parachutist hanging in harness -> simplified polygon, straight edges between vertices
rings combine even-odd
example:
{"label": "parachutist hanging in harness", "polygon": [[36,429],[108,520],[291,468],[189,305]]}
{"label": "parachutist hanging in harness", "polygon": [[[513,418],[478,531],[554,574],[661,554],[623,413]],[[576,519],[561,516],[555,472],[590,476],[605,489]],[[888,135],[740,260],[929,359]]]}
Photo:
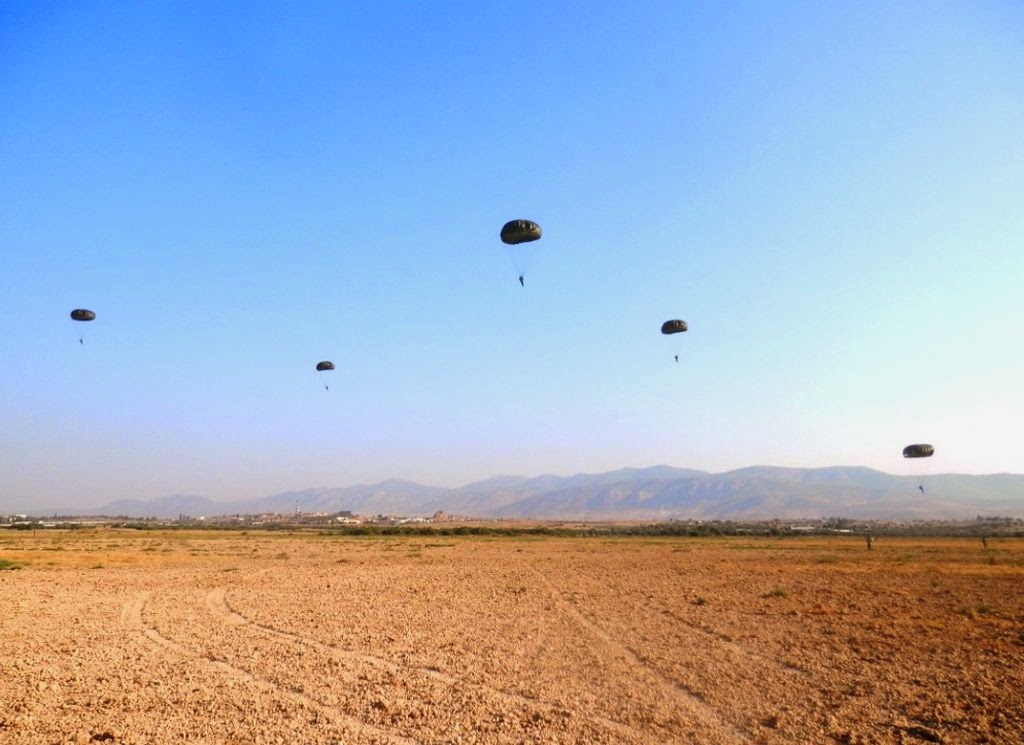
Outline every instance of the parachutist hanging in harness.
{"label": "parachutist hanging in harness", "polygon": [[923,494],[925,493],[923,485],[919,485],[919,491]]}
{"label": "parachutist hanging in harness", "polygon": [[679,360],[679,356],[678,355],[674,355],[675,362],[679,363],[678,362]]}
{"label": "parachutist hanging in harness", "polygon": [[519,283],[524,287],[524,275],[520,274],[518,278]]}
{"label": "parachutist hanging in harness", "polygon": [[80,338],[80,345],[84,346],[84,342],[82,338]]}

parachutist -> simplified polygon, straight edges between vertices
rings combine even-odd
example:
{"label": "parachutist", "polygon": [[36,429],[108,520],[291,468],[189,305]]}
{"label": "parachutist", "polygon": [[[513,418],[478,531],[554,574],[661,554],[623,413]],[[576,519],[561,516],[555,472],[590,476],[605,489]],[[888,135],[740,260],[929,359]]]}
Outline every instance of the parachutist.
{"label": "parachutist", "polygon": [[674,355],[675,362],[679,363],[678,362],[679,360],[679,356],[678,355]]}
{"label": "parachutist", "polygon": [[924,494],[924,490],[923,485],[919,485],[919,487],[918,487],[921,493]]}
{"label": "parachutist", "polygon": [[525,286],[524,283],[524,275],[522,274],[520,274],[518,278],[518,280],[523,287]]}
{"label": "parachutist", "polygon": [[325,390],[328,391],[329,391],[329,386],[326,386],[325,384]]}
{"label": "parachutist", "polygon": [[80,345],[84,346],[84,342],[82,338],[80,338]]}

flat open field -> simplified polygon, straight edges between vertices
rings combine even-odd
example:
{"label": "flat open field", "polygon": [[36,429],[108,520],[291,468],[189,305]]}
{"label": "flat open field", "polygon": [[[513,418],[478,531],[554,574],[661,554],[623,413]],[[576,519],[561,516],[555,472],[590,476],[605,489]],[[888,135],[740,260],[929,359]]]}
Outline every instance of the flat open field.
{"label": "flat open field", "polygon": [[0,742],[229,743],[547,743],[1024,743],[1024,541],[943,539],[879,539],[870,553],[861,538],[418,538],[91,530],[0,533],[0,566],[11,561],[21,569],[0,571]]}

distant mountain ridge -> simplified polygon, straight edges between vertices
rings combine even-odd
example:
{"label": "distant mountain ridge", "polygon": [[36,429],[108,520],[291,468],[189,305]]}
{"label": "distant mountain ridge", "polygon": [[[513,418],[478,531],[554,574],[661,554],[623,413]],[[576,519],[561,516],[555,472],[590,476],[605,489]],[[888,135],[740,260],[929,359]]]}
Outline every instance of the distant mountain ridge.
{"label": "distant mountain ridge", "polygon": [[925,493],[918,491],[919,477],[892,475],[865,467],[843,466],[812,469],[754,466],[717,474],[667,466],[644,468],[626,468],[601,474],[543,475],[535,477],[499,476],[453,489],[427,486],[404,480],[387,480],[377,484],[297,490],[250,500],[219,502],[197,496],[175,495],[150,501],[120,500],[87,510],[46,510],[32,514],[64,514],[175,518],[182,514],[194,516],[265,513],[326,512],[348,510],[358,514],[430,515],[437,511],[473,517],[588,520],[739,519],[747,520],[841,517],[887,520],[936,519],[971,519],[979,514],[1024,517],[1024,474],[965,475],[953,474],[930,475],[924,479]]}

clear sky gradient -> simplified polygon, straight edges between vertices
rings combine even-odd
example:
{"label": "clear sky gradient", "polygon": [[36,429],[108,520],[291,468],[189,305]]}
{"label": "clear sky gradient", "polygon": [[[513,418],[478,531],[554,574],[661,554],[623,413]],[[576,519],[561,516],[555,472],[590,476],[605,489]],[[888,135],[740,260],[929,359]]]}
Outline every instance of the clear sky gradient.
{"label": "clear sky gradient", "polygon": [[[2,3],[0,19],[0,510],[95,505],[111,499],[189,493],[223,500],[400,477],[451,487],[499,473],[592,472],[660,463],[718,471],[754,464],[805,466],[861,464],[896,473],[914,472],[899,453],[911,441],[936,444],[933,472],[1024,472],[1024,10],[1018,2],[691,3],[687,2]],[[541,223],[545,237],[527,247],[525,288],[497,232],[505,221],[523,216]],[[659,325],[672,317],[689,322],[687,334],[662,337]],[[96,310],[96,322],[76,325],[67,315],[76,306]],[[313,371],[322,358],[336,362],[334,373]]]}

